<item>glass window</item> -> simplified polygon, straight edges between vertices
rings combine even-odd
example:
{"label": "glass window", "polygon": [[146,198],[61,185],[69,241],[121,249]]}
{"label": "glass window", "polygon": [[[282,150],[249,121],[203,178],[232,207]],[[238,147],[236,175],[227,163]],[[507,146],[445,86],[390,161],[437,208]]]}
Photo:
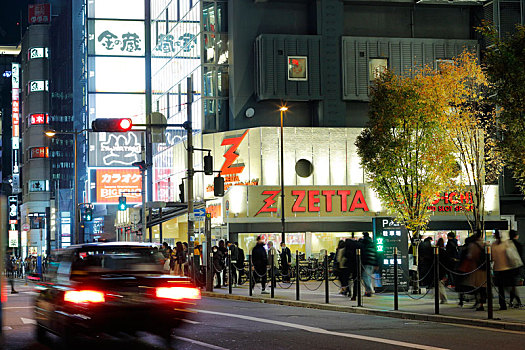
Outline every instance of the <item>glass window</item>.
{"label": "glass window", "polygon": [[384,72],[388,69],[388,59],[386,58],[373,58],[369,60],[369,77],[370,81],[372,81],[376,79]]}
{"label": "glass window", "polygon": [[90,0],[88,3],[88,18],[129,19],[144,19],[144,0]]}
{"label": "glass window", "polygon": [[44,215],[46,214],[39,214],[42,215],[44,216],[37,216],[38,214],[34,212],[32,216],[29,216],[30,224],[30,229],[45,229],[45,219]]}
{"label": "glass window", "polygon": [[215,89],[214,72],[213,68],[208,67],[204,67],[203,69],[204,71],[203,76],[204,88],[203,95],[206,96],[211,97],[215,96]]}
{"label": "glass window", "polygon": [[208,130],[214,130],[217,128],[216,123],[216,100],[214,99],[207,99],[203,100],[204,109],[205,127]]}
{"label": "glass window", "polygon": [[131,118],[134,124],[145,124],[145,94],[89,94],[89,104],[90,108],[89,113],[89,118],[90,122],[97,118],[119,118],[126,117]]}
{"label": "glass window", "polygon": [[226,33],[228,32],[228,11],[227,13],[228,3],[226,2],[218,2],[217,5],[217,32]]}
{"label": "glass window", "polygon": [[229,95],[229,78],[228,67],[219,67],[217,74],[217,82],[218,96],[221,97],[228,97]]}
{"label": "glass window", "polygon": [[217,58],[218,56],[217,63],[220,64],[228,64],[228,36],[224,34],[220,35],[219,36],[217,42]]}
{"label": "glass window", "polygon": [[215,31],[215,7],[213,2],[204,2],[203,5],[203,25],[204,31],[213,32]]}
{"label": "glass window", "polygon": [[90,58],[89,67],[90,71],[89,92],[145,92],[145,63],[144,58],[130,58],[100,57]]}
{"label": "glass window", "polygon": [[213,34],[204,34],[204,63],[214,63],[215,61],[215,35]]}

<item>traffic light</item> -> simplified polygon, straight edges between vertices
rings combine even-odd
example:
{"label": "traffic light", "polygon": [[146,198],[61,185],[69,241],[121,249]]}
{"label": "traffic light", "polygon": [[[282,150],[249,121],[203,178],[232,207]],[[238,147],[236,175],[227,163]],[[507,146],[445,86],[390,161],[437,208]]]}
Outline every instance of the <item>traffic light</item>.
{"label": "traffic light", "polygon": [[220,176],[218,176],[214,178],[214,196],[219,197],[223,197],[224,195],[224,178]]}
{"label": "traffic light", "polygon": [[206,156],[204,156],[204,174],[207,175],[213,175],[213,157],[209,154]]}
{"label": "traffic light", "polygon": [[184,181],[182,180],[181,184],[179,186],[179,194],[180,202],[183,203],[185,202],[184,197]]}
{"label": "traffic light", "polygon": [[129,118],[99,118],[92,121],[92,131],[97,132],[126,132],[131,130],[132,126],[132,120]]}
{"label": "traffic light", "polygon": [[90,205],[85,208],[84,221],[92,221],[93,217],[93,210],[91,206]]}
{"label": "traffic light", "polygon": [[118,210],[121,211],[125,211],[127,208],[126,201],[126,197],[124,196],[120,196],[119,199]]}

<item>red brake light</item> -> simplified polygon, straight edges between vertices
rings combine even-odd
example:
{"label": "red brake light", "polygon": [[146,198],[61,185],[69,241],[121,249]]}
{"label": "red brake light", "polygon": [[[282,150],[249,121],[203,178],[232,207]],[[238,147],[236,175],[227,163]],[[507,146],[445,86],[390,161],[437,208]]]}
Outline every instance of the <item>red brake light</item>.
{"label": "red brake light", "polygon": [[64,301],[76,303],[100,303],[105,302],[105,298],[104,293],[98,291],[88,290],[81,290],[79,291],[66,291],[64,295]]}
{"label": "red brake light", "polygon": [[156,297],[160,298],[176,300],[181,300],[185,299],[190,300],[196,300],[201,299],[201,294],[200,289],[196,288],[188,287],[157,287],[156,290]]}

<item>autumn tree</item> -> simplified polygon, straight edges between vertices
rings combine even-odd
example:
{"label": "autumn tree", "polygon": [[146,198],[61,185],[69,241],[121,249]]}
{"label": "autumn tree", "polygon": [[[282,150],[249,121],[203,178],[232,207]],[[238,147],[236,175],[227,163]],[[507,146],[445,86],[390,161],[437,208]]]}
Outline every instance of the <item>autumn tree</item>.
{"label": "autumn tree", "polygon": [[485,199],[489,184],[497,183],[503,164],[497,143],[496,111],[493,104],[489,99],[491,87],[487,77],[479,63],[476,53],[465,51],[448,64],[441,65],[440,70],[429,76],[430,82],[425,93],[437,96],[435,100],[439,110],[438,114],[444,129],[445,142],[453,146],[455,154],[461,168],[461,172],[456,181],[457,190],[472,193],[471,203],[463,203],[464,210],[472,230],[477,229],[484,230],[485,212]]}
{"label": "autumn tree", "polygon": [[521,192],[525,194],[525,62],[525,26],[519,24],[512,35],[501,38],[495,28],[491,26],[485,26],[481,30],[491,44],[484,52],[484,63],[488,77],[494,88],[493,98],[499,109],[498,114],[498,120],[501,127],[501,141],[502,155],[506,161],[506,165],[512,172]]}
{"label": "autumn tree", "polygon": [[429,207],[438,193],[450,187],[451,179],[457,175],[457,166],[453,153],[452,145],[446,139],[443,127],[440,123],[437,95],[427,92],[428,85],[432,83],[427,70],[410,77],[398,76],[389,71],[381,75],[375,82],[370,94],[369,122],[357,139],[356,144],[362,164],[371,182],[371,187],[375,190],[387,211],[396,217],[398,221],[406,226],[412,236],[418,237],[420,232],[425,229],[430,217]]}

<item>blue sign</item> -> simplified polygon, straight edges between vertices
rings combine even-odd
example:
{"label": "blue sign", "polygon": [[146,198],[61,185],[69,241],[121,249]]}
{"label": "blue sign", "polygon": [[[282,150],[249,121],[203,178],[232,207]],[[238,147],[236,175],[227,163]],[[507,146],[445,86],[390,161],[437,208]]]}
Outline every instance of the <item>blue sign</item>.
{"label": "blue sign", "polygon": [[199,209],[194,209],[194,215],[197,217],[204,217],[205,215],[205,208],[201,208]]}

